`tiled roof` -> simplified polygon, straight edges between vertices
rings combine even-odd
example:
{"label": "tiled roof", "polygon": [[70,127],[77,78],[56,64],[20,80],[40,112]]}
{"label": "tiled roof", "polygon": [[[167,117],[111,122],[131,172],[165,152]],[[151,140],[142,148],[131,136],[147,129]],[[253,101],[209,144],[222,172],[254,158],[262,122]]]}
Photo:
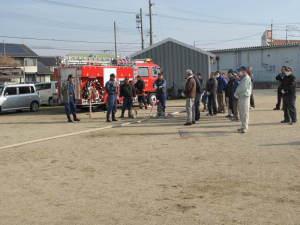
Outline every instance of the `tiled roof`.
{"label": "tiled roof", "polygon": [[1,43],[0,43],[0,55],[2,56],[4,55],[16,58],[20,57],[21,58],[27,57],[30,58],[34,58],[38,57],[38,55],[28,47],[26,45],[22,44]]}
{"label": "tiled roof", "polygon": [[277,45],[275,46],[280,45],[280,46],[288,44],[290,44],[288,45],[293,44],[300,44],[300,40],[286,40],[288,41],[284,40],[275,40],[277,39],[273,40],[272,43],[271,41],[272,45]]}

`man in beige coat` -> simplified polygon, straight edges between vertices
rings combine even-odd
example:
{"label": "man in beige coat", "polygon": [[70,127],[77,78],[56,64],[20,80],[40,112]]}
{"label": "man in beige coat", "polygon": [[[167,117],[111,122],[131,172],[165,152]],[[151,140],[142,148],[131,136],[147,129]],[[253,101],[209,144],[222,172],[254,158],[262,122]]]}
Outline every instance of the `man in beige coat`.
{"label": "man in beige coat", "polygon": [[238,100],[238,108],[240,116],[241,124],[241,128],[237,130],[239,131],[237,132],[243,133],[247,133],[248,129],[249,118],[250,104],[250,100],[252,92],[252,82],[246,67],[242,67],[239,69],[240,81],[240,82],[238,86],[234,95]]}
{"label": "man in beige coat", "polygon": [[192,70],[187,70],[186,73],[186,83],[185,87],[186,105],[187,121],[185,124],[185,126],[190,126],[194,124],[195,124],[195,106],[196,88],[196,82],[194,78],[194,74],[193,74]]}

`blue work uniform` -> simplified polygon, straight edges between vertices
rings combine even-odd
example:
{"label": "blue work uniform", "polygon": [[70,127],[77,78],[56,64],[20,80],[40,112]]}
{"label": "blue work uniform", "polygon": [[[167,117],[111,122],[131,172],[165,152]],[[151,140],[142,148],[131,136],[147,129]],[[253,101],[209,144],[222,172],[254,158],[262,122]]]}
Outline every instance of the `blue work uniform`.
{"label": "blue work uniform", "polygon": [[106,83],[105,87],[108,94],[107,111],[108,115],[110,115],[112,113],[114,115],[117,109],[117,83],[115,81],[111,81],[111,80]]}
{"label": "blue work uniform", "polygon": [[157,79],[154,84],[154,86],[156,89],[156,97],[159,102],[161,109],[164,115],[166,107],[167,91],[167,84],[166,80],[162,79],[162,80]]}
{"label": "blue work uniform", "polygon": [[76,114],[75,94],[75,89],[74,84],[67,82],[65,89],[66,87],[65,93],[66,97],[64,99],[64,105],[66,114],[69,115],[71,114],[74,115]]}

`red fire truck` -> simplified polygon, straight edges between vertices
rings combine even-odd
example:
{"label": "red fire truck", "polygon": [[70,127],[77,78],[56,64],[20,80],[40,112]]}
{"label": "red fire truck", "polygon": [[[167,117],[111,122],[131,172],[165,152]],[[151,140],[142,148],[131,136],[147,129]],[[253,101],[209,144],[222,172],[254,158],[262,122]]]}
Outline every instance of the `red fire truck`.
{"label": "red fire truck", "polygon": [[[155,101],[155,92],[154,83],[157,77],[160,72],[160,67],[154,63],[153,63],[151,59],[141,60],[135,60],[131,65],[105,66],[86,65],[82,66],[62,66],[58,68],[55,72],[55,76],[58,80],[58,85],[60,100],[61,100],[61,87],[63,82],[66,82],[68,76],[72,74],[74,78],[75,88],[75,94],[76,104],[79,108],[84,107],[88,107],[91,103],[93,107],[94,106],[104,105],[106,103],[105,92],[104,88],[105,84],[109,79],[112,73],[116,75],[116,80],[121,84],[126,77],[134,81],[139,74],[145,82],[145,92],[148,99],[150,103]],[[121,103],[121,99],[119,102]]]}

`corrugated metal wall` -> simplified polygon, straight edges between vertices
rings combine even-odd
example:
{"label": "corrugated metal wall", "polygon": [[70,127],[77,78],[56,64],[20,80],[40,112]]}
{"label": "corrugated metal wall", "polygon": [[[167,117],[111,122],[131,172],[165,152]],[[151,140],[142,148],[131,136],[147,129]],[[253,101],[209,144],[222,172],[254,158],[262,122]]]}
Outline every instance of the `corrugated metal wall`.
{"label": "corrugated metal wall", "polygon": [[178,90],[183,89],[185,82],[185,71],[188,69],[192,69],[193,71],[202,73],[206,80],[210,71],[210,56],[201,53],[177,44],[172,42],[167,42],[148,51],[134,57],[136,59],[151,58],[156,64],[160,65],[163,71],[168,84],[168,88],[174,87],[177,93]]}

